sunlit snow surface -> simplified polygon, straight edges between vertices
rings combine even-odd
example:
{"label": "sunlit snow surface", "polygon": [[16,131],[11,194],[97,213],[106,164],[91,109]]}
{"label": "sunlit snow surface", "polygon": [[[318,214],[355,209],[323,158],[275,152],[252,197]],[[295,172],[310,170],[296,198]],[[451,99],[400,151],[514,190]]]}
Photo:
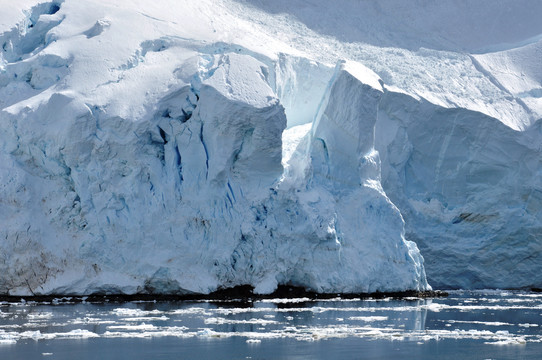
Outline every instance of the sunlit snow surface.
{"label": "sunlit snow surface", "polygon": [[[0,357],[5,358],[4,354],[13,355],[27,348],[46,354],[46,348],[54,354],[56,344],[66,347],[66,341],[86,339],[84,344],[97,349],[102,344],[118,346],[127,346],[125,341],[142,339],[166,341],[172,346],[202,346],[224,346],[231,342],[245,347],[274,345],[279,353],[284,341],[305,342],[331,341],[329,348],[337,341],[359,341],[353,344],[389,347],[390,342],[399,350],[415,346],[422,351],[433,351],[437,343],[443,351],[450,346],[459,346],[467,349],[471,346],[477,346],[476,355],[497,353],[502,346],[517,357],[518,353],[542,351],[540,327],[542,323],[542,294],[504,291],[487,291],[471,292],[455,291],[448,298],[395,300],[391,299],[344,300],[339,298],[327,300],[293,299],[262,300],[245,303],[227,301],[221,302],[148,302],[91,304],[87,303],[63,305],[23,303],[3,303],[0,307]],[[465,359],[476,354],[466,354]]]}

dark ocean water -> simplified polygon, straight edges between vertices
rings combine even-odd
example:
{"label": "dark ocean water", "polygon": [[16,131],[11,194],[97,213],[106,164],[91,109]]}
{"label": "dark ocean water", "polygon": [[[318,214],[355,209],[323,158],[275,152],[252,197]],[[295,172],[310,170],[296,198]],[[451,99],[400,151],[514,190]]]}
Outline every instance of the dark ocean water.
{"label": "dark ocean water", "polygon": [[446,298],[428,299],[332,300],[280,299],[255,301],[250,303],[228,302],[160,302],[91,304],[87,303],[57,305],[53,304],[7,303],[0,304],[0,359],[239,359],[542,359],[542,294],[502,291],[458,292]]}

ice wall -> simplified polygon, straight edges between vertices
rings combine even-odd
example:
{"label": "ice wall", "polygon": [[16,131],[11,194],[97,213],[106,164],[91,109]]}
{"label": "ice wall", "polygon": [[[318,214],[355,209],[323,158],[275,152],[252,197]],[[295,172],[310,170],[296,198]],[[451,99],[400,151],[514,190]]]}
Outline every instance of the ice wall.
{"label": "ice wall", "polygon": [[[291,284],[322,292],[366,292],[428,289],[418,249],[402,237],[404,226],[400,215],[379,186],[379,169],[372,136],[376,115],[372,108],[383,92],[378,83],[365,84],[366,68],[362,77],[342,66],[333,74],[331,67],[289,55],[274,59],[225,43],[205,44],[167,37],[136,43],[135,53],[123,48],[111,52],[113,68],[104,73],[91,44],[97,37],[116,44],[115,24],[106,18],[96,22],[80,35],[46,43],[51,33],[66,25],[61,3],[48,3],[32,9],[34,26],[3,35],[11,44],[3,55],[2,108],[0,114],[2,203],[0,293],[13,295],[115,293],[205,293],[238,285],[252,285],[258,293],[270,293],[280,284]],[[327,90],[313,134],[293,157],[298,161],[283,172],[281,139],[288,113],[296,124],[312,121]],[[358,130],[348,142],[338,141],[343,125]],[[359,106],[350,110],[342,96],[350,92]],[[325,138],[331,147],[324,152],[320,145]],[[340,169],[344,164],[353,164],[357,169]],[[327,166],[333,171],[328,175],[319,171]],[[289,105],[286,113],[281,101]]]}
{"label": "ice wall", "polygon": [[[215,0],[110,3],[104,0],[22,0],[0,12],[0,267],[0,292],[14,294],[116,292],[207,292],[244,283],[255,286],[257,292],[270,292],[279,284],[294,284],[322,292],[428,289],[416,241],[425,256],[430,281],[439,287],[542,287],[540,261],[540,121],[541,111],[540,22],[528,0],[503,2],[490,8],[483,3],[406,1],[371,4],[346,3],[342,8],[321,0],[304,3]],[[397,12],[413,14],[413,27],[396,22]],[[526,28],[511,26],[519,16]],[[449,13],[474,14],[456,18]],[[473,36],[472,26],[482,30]]]}
{"label": "ice wall", "polygon": [[374,132],[378,106],[383,93],[378,77],[370,70],[359,64],[341,62],[337,67],[311,130],[300,143],[289,162],[285,177],[277,188],[283,190],[287,189],[295,195],[300,206],[309,217],[304,223],[317,224],[316,232],[308,238],[314,248],[312,260],[308,263],[323,270],[317,278],[307,270],[314,287],[327,291],[331,290],[328,284],[340,280],[343,292],[372,292],[382,288],[400,290],[408,288],[424,289],[426,283],[422,259],[415,244],[403,239],[404,223],[398,210],[387,197],[380,184],[380,160],[374,148]]}
{"label": "ice wall", "polygon": [[432,286],[448,288],[539,288],[542,284],[541,268],[542,196],[540,144],[542,137],[539,121],[527,130],[522,132],[513,130],[495,119],[480,113],[462,109],[446,109],[422,100],[389,91],[380,103],[376,134],[376,146],[382,157],[383,186],[406,220],[406,237],[416,242],[425,258],[428,277]]}

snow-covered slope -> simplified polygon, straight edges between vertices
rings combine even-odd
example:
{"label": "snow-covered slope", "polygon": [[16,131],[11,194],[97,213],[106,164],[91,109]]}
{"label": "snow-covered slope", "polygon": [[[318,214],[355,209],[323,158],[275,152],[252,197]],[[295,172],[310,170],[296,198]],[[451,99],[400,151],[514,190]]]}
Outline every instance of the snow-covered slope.
{"label": "snow-covered slope", "polygon": [[[542,6],[533,0],[503,1],[498,5],[422,1],[328,2],[322,0],[261,2],[224,0],[131,2],[81,1],[2,0],[0,18],[0,269],[0,294],[121,292],[206,293],[220,288],[248,284],[261,294],[273,291],[278,284],[292,284],[323,292],[366,292],[428,289],[422,258],[413,240],[418,242],[428,265],[429,279],[439,286],[486,287],[541,286],[539,214],[540,101],[539,13]],[[523,27],[511,26],[521,16]]]}

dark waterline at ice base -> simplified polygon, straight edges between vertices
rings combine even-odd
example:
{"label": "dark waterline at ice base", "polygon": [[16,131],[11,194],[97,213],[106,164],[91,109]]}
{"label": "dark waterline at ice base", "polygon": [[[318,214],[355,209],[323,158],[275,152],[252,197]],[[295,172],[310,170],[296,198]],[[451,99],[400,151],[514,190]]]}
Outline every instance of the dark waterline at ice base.
{"label": "dark waterline at ice base", "polygon": [[66,305],[19,303],[3,303],[0,308],[0,359],[7,359],[221,359],[305,359],[310,358],[333,359],[357,358],[372,359],[402,358],[421,359],[534,359],[542,354],[542,294],[521,292],[493,291],[468,292],[453,291],[448,298],[425,299],[343,299],[311,300],[307,298],[289,299],[266,299],[247,303],[231,302],[142,302],[93,304],[85,303]]}

